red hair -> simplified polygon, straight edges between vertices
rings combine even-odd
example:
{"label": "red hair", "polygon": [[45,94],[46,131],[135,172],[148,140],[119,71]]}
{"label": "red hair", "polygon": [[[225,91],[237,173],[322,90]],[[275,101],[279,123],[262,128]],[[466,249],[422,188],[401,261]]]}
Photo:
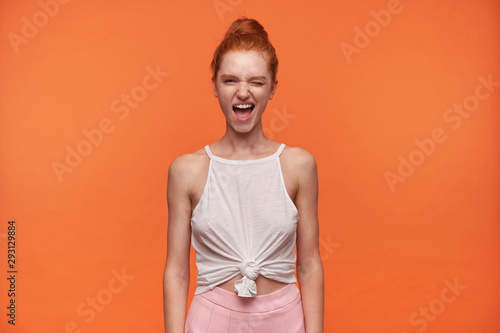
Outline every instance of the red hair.
{"label": "red hair", "polygon": [[234,21],[227,31],[224,38],[215,51],[211,64],[212,76],[212,80],[216,79],[222,61],[225,54],[231,51],[248,51],[253,50],[261,53],[268,64],[268,68],[271,75],[272,83],[276,80],[278,65],[278,61],[275,50],[269,40],[268,35],[264,28],[256,19],[242,18]]}

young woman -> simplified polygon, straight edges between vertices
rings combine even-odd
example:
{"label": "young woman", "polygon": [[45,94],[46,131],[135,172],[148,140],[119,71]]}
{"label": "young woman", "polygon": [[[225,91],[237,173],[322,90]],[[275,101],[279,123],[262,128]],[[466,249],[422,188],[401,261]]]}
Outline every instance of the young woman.
{"label": "young woman", "polygon": [[[207,332],[222,333],[255,332],[264,333],[299,332],[316,333],[323,332],[324,306],[324,274],[319,252],[319,232],[317,212],[318,188],[317,169],[314,157],[305,150],[273,141],[264,135],[261,118],[268,102],[276,92],[278,59],[265,30],[256,20],[244,18],[233,22],[214,54],[211,66],[213,90],[226,120],[226,131],[222,138],[198,151],[178,157],[171,164],[168,173],[167,197],[168,211],[167,259],[164,274],[164,312],[166,333],[196,333]],[[197,287],[186,318],[187,301],[190,278],[190,244],[196,251]],[[295,264],[297,268],[297,280],[295,276]]]}

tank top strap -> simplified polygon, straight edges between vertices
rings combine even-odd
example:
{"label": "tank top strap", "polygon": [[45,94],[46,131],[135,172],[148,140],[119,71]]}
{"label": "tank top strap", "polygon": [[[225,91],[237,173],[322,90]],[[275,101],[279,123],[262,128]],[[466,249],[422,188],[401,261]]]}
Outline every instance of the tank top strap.
{"label": "tank top strap", "polygon": [[209,145],[206,145],[204,148],[209,158],[212,159],[212,155],[213,156],[210,150]]}
{"label": "tank top strap", "polygon": [[286,145],[283,143],[282,142],[276,153],[278,155],[276,156],[280,156],[282,152]]}

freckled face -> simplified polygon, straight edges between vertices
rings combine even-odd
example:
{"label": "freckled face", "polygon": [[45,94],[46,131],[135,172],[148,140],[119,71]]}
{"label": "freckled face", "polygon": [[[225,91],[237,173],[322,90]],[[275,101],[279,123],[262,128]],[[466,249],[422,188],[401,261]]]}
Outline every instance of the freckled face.
{"label": "freckled face", "polygon": [[258,124],[267,105],[267,102],[273,98],[276,88],[277,82],[272,82],[267,63],[261,54],[255,51],[232,51],[225,54],[220,66],[216,79],[212,82],[214,93],[218,100],[227,122],[236,132],[248,132]]}

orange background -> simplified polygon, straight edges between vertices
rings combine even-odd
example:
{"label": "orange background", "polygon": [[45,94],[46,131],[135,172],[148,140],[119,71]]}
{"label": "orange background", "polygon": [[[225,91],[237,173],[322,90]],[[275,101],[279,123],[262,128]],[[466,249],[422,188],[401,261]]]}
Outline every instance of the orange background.
{"label": "orange background", "polygon": [[[494,0],[468,1],[393,0],[337,1],[266,1],[260,0],[172,1],[72,1],[52,7],[52,18],[40,11],[54,0],[2,1],[0,8],[1,61],[0,66],[1,228],[0,331],[5,332],[163,332],[162,277],[166,254],[167,211],[166,200],[167,169],[174,157],[197,150],[223,136],[226,124],[211,90],[209,66],[214,49],[233,20],[244,14],[260,21],[268,31],[280,59],[278,92],[263,116],[266,133],[276,141],[306,149],[316,157],[320,184],[319,202],[320,246],[325,272],[325,332],[354,333],[389,333],[438,332],[495,333],[500,331],[499,133],[500,86],[482,87],[479,77],[500,82],[500,3]],[[17,225],[16,327],[7,324],[7,221],[15,218]],[[86,154],[58,177],[53,162],[66,165],[67,149],[78,149]],[[158,68],[165,76],[146,82],[150,90],[141,87],[149,70]],[[465,102],[475,110],[458,113],[448,110]],[[194,294],[196,271],[193,256],[189,302]],[[133,93],[138,103],[129,107],[120,98]],[[457,283],[463,289],[452,292],[446,283]],[[96,134],[91,146],[83,131]],[[125,271],[126,280],[116,280],[115,273]],[[107,133],[100,135],[94,130],[102,124]],[[386,173],[400,178],[391,185]],[[411,159],[416,167],[401,166]],[[97,299],[97,310],[92,310],[92,298]],[[34,21],[40,26],[28,29]],[[342,52],[348,43],[351,51]]]}

